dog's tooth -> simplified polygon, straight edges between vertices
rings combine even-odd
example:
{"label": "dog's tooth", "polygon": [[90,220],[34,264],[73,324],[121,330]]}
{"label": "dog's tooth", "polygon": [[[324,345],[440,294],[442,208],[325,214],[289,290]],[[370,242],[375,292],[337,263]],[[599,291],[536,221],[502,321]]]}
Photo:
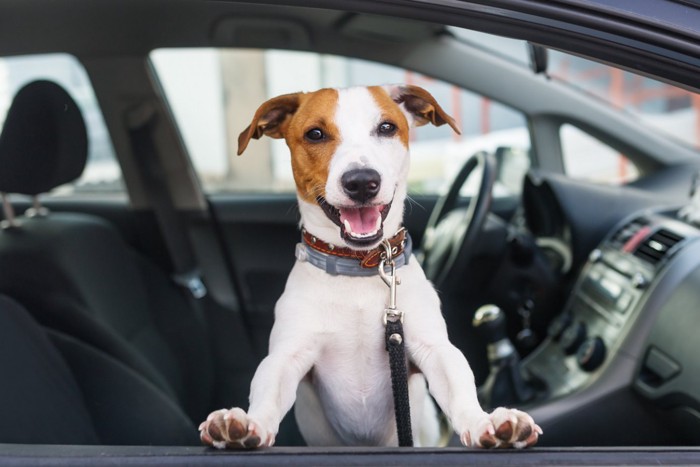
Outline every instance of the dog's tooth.
{"label": "dog's tooth", "polygon": [[380,214],[377,218],[375,226],[375,232],[380,230],[382,223],[382,219]]}
{"label": "dog's tooth", "polygon": [[348,234],[352,234],[353,232],[350,224],[348,220],[346,218],[344,221],[344,225],[346,233]]}

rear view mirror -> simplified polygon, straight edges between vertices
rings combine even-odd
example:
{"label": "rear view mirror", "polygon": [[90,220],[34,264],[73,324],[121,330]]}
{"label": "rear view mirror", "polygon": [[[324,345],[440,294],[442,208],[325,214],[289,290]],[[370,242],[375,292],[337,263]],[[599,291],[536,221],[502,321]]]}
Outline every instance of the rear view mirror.
{"label": "rear view mirror", "polygon": [[527,42],[527,46],[529,58],[530,66],[531,70],[536,74],[542,74],[547,75],[548,61],[548,54],[547,50],[544,46]]}

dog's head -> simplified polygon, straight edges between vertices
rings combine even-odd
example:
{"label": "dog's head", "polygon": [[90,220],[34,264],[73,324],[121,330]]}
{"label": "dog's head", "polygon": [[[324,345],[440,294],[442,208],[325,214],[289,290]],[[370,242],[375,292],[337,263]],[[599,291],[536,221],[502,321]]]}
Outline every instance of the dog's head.
{"label": "dog's head", "polygon": [[251,125],[240,134],[238,154],[243,152],[252,138],[257,139],[265,135],[275,138],[284,138],[291,152],[293,173],[296,184],[303,224],[307,230],[326,242],[356,249],[370,249],[379,244],[383,238],[392,236],[401,227],[409,163],[409,127],[431,123],[437,127],[446,123],[459,133],[455,122],[427,91],[418,86],[407,86],[357,87],[342,89],[324,89],[314,92],[282,95],[264,102],[254,115]]}

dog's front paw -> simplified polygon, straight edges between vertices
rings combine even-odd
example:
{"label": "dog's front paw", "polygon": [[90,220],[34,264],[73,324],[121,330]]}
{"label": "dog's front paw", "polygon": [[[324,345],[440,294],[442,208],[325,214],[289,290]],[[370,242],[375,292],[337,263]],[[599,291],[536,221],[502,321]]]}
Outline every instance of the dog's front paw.
{"label": "dog's front paw", "polygon": [[248,449],[271,446],[274,442],[274,436],[269,432],[263,429],[240,408],[222,409],[211,413],[203,423],[199,426],[200,438],[204,444],[212,446],[218,449]]}
{"label": "dog's front paw", "polygon": [[498,408],[474,424],[471,428],[460,435],[461,442],[467,447],[494,448],[513,448],[520,449],[532,446],[537,443],[539,437],[542,433],[541,429],[527,413],[514,409]]}

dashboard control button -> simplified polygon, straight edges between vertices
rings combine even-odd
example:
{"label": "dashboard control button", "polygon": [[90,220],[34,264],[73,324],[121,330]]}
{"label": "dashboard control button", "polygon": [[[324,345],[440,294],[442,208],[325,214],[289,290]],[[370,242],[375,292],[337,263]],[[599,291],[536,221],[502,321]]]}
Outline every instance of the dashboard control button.
{"label": "dashboard control button", "polygon": [[571,355],[575,353],[581,344],[586,340],[587,332],[586,326],[582,321],[569,325],[561,336],[560,343],[564,351],[567,355]]}
{"label": "dashboard control button", "polygon": [[616,258],[614,264],[614,268],[624,275],[629,276],[633,274],[635,268],[631,262],[625,258],[620,256]]}
{"label": "dashboard control button", "polygon": [[587,339],[579,348],[577,352],[577,360],[581,368],[587,372],[591,372],[597,369],[604,362],[606,354],[606,347],[604,342],[600,337],[596,336]]}
{"label": "dashboard control button", "polygon": [[623,292],[617,301],[617,311],[623,314],[627,312],[631,304],[633,299],[633,295],[631,293]]}
{"label": "dashboard control button", "polygon": [[552,321],[548,327],[548,336],[552,338],[552,340],[557,341],[559,340],[565,330],[570,324],[572,320],[570,313],[563,313],[558,316]]}
{"label": "dashboard control button", "polygon": [[635,288],[639,289],[643,289],[647,287],[649,282],[647,278],[641,273],[639,272],[635,272],[637,273],[634,273],[631,279],[632,284]]}

